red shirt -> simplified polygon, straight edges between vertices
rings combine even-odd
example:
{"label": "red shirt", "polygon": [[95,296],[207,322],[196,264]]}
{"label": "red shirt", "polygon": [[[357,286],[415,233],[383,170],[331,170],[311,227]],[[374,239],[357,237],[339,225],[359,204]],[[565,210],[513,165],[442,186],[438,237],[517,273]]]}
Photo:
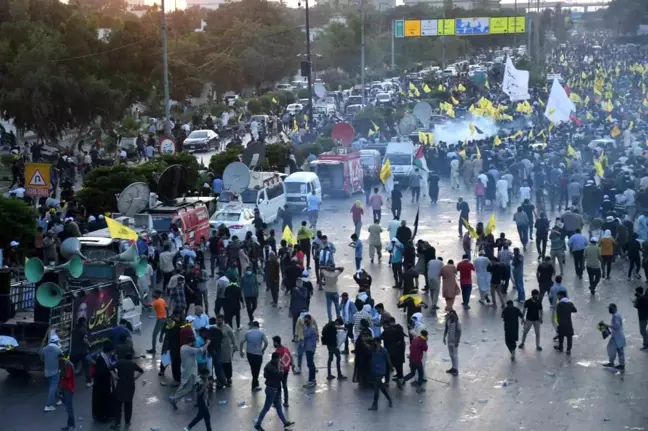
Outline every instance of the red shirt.
{"label": "red shirt", "polygon": [[288,372],[291,370],[292,362],[292,356],[289,349],[284,346],[276,349],[275,351],[279,356],[280,358],[279,365],[282,371]]}
{"label": "red shirt", "polygon": [[351,210],[352,215],[352,219],[354,222],[358,222],[362,220],[362,216],[364,212],[363,208],[359,207],[358,207],[354,205]]}
{"label": "red shirt", "polygon": [[484,184],[480,183],[477,183],[475,187],[475,195],[478,196],[484,196],[485,194],[485,188]]}
{"label": "red shirt", "polygon": [[191,323],[184,323],[181,327],[179,336],[180,340],[180,344],[181,346],[188,343],[190,339],[195,338],[195,335]]}
{"label": "red shirt", "polygon": [[423,359],[424,351],[425,353],[428,349],[427,341],[422,336],[416,336],[412,341],[410,345],[410,362],[416,364],[421,363]]}
{"label": "red shirt", "polygon": [[467,285],[472,284],[472,273],[475,269],[473,263],[468,260],[462,260],[457,266],[460,276],[460,285]]}
{"label": "red shirt", "polygon": [[67,361],[65,363],[65,370],[63,376],[62,376],[59,384],[61,389],[65,389],[73,393],[75,392],[75,373],[74,368],[71,362]]}

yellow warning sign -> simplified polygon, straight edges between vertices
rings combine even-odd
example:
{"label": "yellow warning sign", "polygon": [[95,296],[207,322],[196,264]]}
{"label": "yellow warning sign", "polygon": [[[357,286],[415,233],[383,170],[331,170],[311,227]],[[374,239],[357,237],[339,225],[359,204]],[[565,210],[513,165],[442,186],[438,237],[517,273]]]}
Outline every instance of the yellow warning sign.
{"label": "yellow warning sign", "polygon": [[27,196],[38,197],[48,197],[50,193],[51,183],[51,165],[43,163],[25,163],[25,193]]}

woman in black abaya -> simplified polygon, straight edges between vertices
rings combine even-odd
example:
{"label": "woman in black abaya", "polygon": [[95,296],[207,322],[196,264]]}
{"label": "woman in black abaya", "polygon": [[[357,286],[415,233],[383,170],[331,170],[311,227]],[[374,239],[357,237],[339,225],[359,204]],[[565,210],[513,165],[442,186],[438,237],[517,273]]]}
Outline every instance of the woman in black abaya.
{"label": "woman in black abaya", "polygon": [[112,358],[114,351],[114,347],[112,341],[106,341],[103,345],[102,352],[95,361],[94,384],[92,390],[92,414],[94,419],[101,422],[106,422],[114,419],[115,407],[114,384],[111,372]]}

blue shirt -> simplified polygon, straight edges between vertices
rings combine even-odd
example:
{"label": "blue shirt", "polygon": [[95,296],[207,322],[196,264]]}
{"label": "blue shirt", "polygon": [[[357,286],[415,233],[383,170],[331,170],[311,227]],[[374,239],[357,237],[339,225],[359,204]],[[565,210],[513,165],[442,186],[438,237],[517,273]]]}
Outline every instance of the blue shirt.
{"label": "blue shirt", "polygon": [[321,201],[322,203],[321,197],[317,195],[309,194],[307,197],[307,210],[310,211],[317,211],[320,209]]}
{"label": "blue shirt", "polygon": [[385,348],[379,346],[378,350],[374,350],[372,347],[371,367],[373,375],[380,377],[387,375],[388,359],[388,354]]}
{"label": "blue shirt", "polygon": [[402,263],[403,257],[402,252],[403,248],[401,244],[395,243],[392,250],[392,255],[390,264],[391,263]]}
{"label": "blue shirt", "polygon": [[583,250],[587,247],[588,243],[588,239],[582,234],[576,233],[571,236],[568,241],[568,244],[572,252],[573,251],[579,251]]}
{"label": "blue shirt", "polygon": [[317,336],[317,332],[313,325],[304,326],[303,332],[304,336],[304,351],[308,351],[313,352],[316,350]]}
{"label": "blue shirt", "polygon": [[[209,317],[205,314],[204,313],[200,315],[195,315],[195,319],[192,324],[194,330],[197,331],[201,328],[209,326]],[[201,347],[197,345],[196,343],[196,347]]]}
{"label": "blue shirt", "polygon": [[126,335],[127,339],[132,337],[132,335],[129,330],[125,326],[119,325],[112,329],[111,338],[112,336],[112,341],[115,346],[119,344],[120,344],[120,339],[122,335]]}
{"label": "blue shirt", "polygon": [[363,256],[363,246],[362,241],[358,239],[355,244],[355,258],[362,258]]}
{"label": "blue shirt", "polygon": [[219,178],[215,178],[213,181],[212,186],[213,192],[219,194],[222,192],[223,188],[223,181]]}

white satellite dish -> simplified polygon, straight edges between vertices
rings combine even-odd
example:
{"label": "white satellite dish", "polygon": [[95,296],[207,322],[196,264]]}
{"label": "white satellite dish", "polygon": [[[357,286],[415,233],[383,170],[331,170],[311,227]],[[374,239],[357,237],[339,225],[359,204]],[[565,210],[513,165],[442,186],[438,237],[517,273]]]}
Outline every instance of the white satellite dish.
{"label": "white satellite dish", "polygon": [[118,195],[117,204],[118,211],[125,216],[130,217],[147,209],[149,205],[150,189],[146,183],[140,182],[136,182],[128,186]]}
{"label": "white satellite dish", "polygon": [[413,114],[422,124],[428,123],[432,114],[432,108],[430,104],[426,102],[420,102],[415,105],[413,110]]}
{"label": "white satellite dish", "polygon": [[231,162],[225,169],[223,173],[223,183],[224,189],[236,194],[238,194],[247,189],[250,182],[250,172],[247,166],[241,162]]}
{"label": "white satellite dish", "polygon": [[324,84],[320,83],[316,83],[314,86],[314,91],[315,95],[319,98],[322,98],[326,96],[326,92],[327,92],[325,87]]}
{"label": "white satellite dish", "polygon": [[407,115],[401,119],[399,123],[398,128],[399,133],[403,136],[407,136],[418,128],[418,123],[417,118],[413,115]]}

